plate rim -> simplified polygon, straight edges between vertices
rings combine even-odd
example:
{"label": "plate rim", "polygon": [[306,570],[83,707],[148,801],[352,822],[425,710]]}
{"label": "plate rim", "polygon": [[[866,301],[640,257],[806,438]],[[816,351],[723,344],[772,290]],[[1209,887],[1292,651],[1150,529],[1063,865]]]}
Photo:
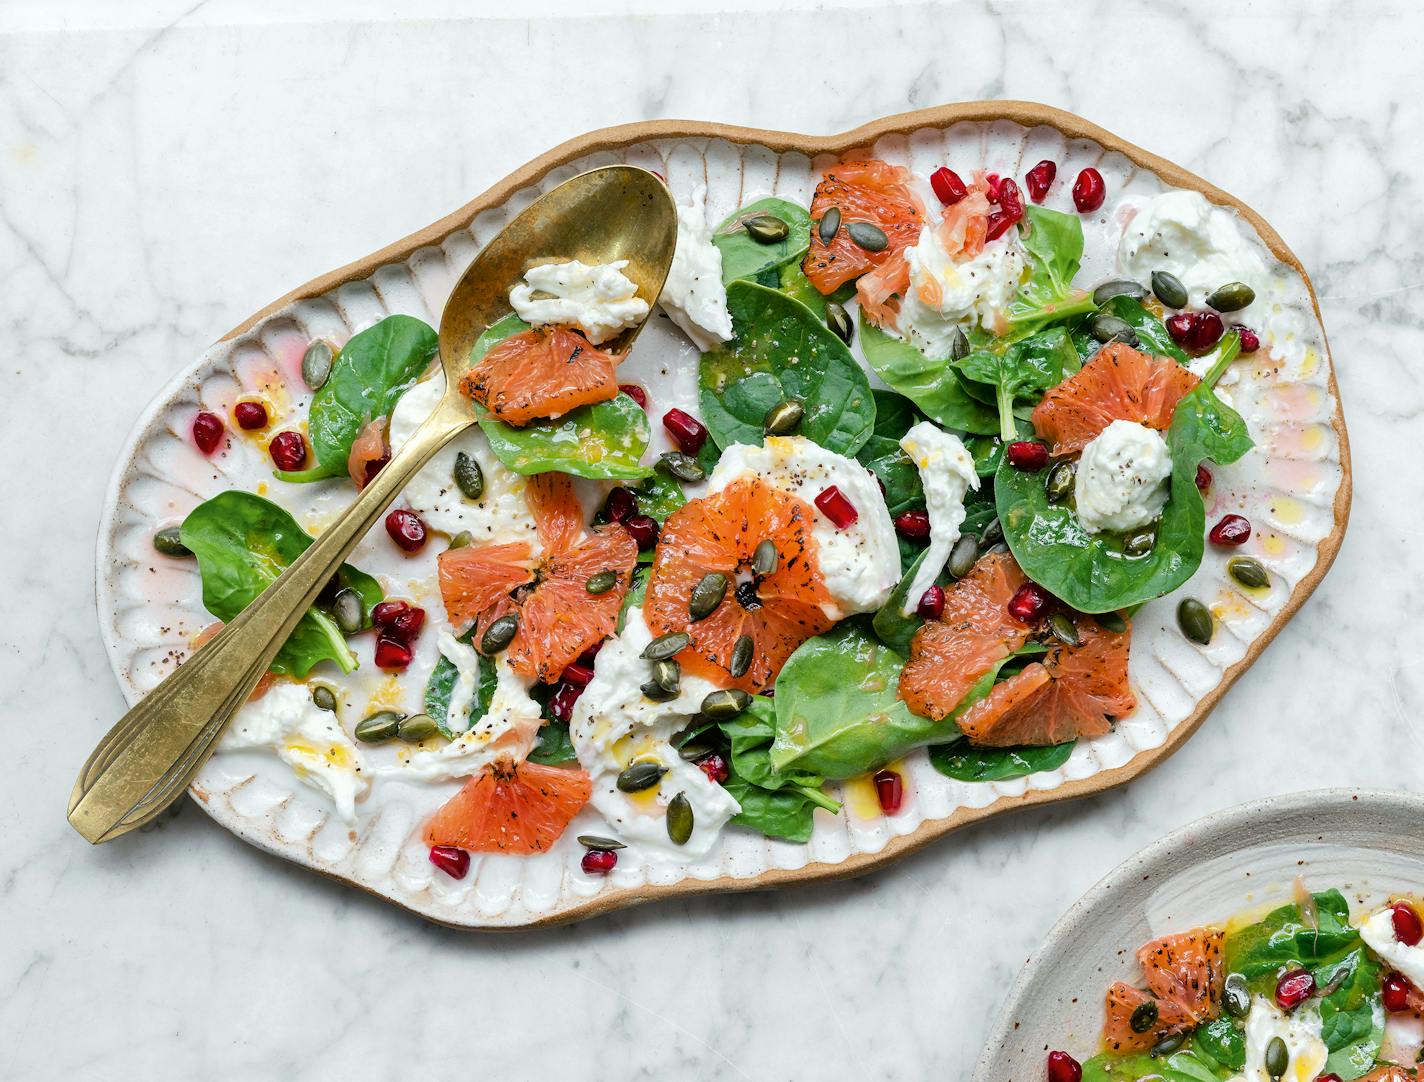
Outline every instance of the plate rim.
{"label": "plate rim", "polygon": [[493,925],[452,921],[425,912],[369,886],[287,856],[256,833],[217,817],[207,792],[195,781],[188,791],[221,826],[264,851],[372,895],[435,924],[470,931],[513,931],[562,924],[661,899],[768,889],[854,877],[896,861],[961,828],[1007,812],[1095,795],[1112,790],[1154,769],[1189,740],[1226,693],[1253,664],[1316,589],[1335,560],[1347,529],[1353,489],[1349,440],[1331,352],[1314,285],[1299,259],[1270,224],[1246,203],[1186,169],[1144,149],[1075,114],[1053,106],[1021,100],[976,100],[892,114],[837,134],[815,135],[701,121],[669,119],[636,122],[602,128],[571,138],[517,168],[454,211],[392,243],[290,290],[237,324],[163,384],[136,419],[117,458],[106,489],[95,540],[95,606],[105,650],[123,696],[130,699],[117,654],[118,640],[109,638],[102,612],[109,598],[103,552],[143,432],[173,394],[187,384],[212,348],[244,334],[281,308],[371,276],[380,266],[403,262],[419,249],[438,245],[448,234],[467,227],[480,212],[498,206],[557,167],[594,153],[658,140],[700,138],[764,147],[778,153],[842,154],[866,148],[887,135],[907,135],[924,128],[946,129],[958,123],[1008,121],[1028,128],[1051,127],[1070,139],[1085,139],[1122,156],[1174,187],[1199,191],[1212,203],[1234,209],[1245,218],[1276,259],[1292,268],[1302,279],[1318,326],[1334,408],[1329,422],[1337,440],[1341,478],[1332,506],[1333,528],[1316,546],[1316,565],[1296,585],[1277,615],[1159,747],[1139,751],[1124,764],[1081,779],[1067,779],[1055,788],[1002,796],[980,808],[962,807],[944,818],[925,821],[911,833],[893,836],[879,851],[853,854],[835,864],[812,860],[796,869],[770,868],[752,877],[687,878],[675,883],[608,890],[522,923]]}

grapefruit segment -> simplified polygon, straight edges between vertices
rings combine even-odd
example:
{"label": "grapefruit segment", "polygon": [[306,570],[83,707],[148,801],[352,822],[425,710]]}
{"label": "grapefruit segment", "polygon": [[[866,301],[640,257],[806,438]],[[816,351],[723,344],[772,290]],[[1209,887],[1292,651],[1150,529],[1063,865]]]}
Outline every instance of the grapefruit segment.
{"label": "grapefruit segment", "polygon": [[439,588],[449,623],[461,632],[502,598],[506,598],[513,590],[534,580],[534,562],[528,542],[510,543],[449,549],[437,557]]}
{"label": "grapefruit segment", "polygon": [[[1223,955],[1224,935],[1220,930],[1201,928],[1152,940],[1139,949],[1136,956],[1146,978],[1147,993],[1120,982],[1108,990],[1106,1002],[1107,1017],[1103,1035],[1105,1045],[1112,1051],[1134,1051],[1149,1048],[1163,1037],[1204,1024],[1219,1015],[1224,990],[1225,968]],[[1130,1022],[1132,1010],[1142,1003],[1155,998],[1159,1013],[1157,1022],[1144,1033],[1133,1032]]]}
{"label": "grapefruit segment", "polygon": [[582,533],[584,525],[582,508],[569,475],[557,472],[546,472],[529,477],[526,486],[526,499],[535,520],[537,534],[545,557],[565,552],[575,543]]}
{"label": "grapefruit segment", "polygon": [[611,400],[618,394],[615,373],[617,358],[593,345],[579,332],[563,327],[534,328],[508,337],[493,347],[461,380],[460,390],[501,421],[518,427],[538,418],[558,417],[581,405]]}
{"label": "grapefruit segment", "polygon": [[363,489],[374,475],[373,469],[389,459],[390,451],[386,441],[387,417],[378,417],[369,422],[362,428],[353,442],[348,457],[347,470],[358,490]]}
{"label": "grapefruit segment", "polygon": [[473,852],[499,852],[525,855],[548,850],[591,796],[592,784],[587,772],[499,758],[466,782],[465,786],[440,808],[425,825],[424,840],[428,845],[449,845]]}
{"label": "grapefruit segment", "polygon": [[1118,342],[1103,347],[1082,369],[1049,391],[1033,412],[1032,420],[1037,436],[1051,443],[1055,457],[1079,451],[1117,419],[1135,422],[1160,431],[1169,428],[1177,403],[1199,383],[1199,378],[1171,359],[1149,356]]}
{"label": "grapefruit segment", "polygon": [[[924,208],[911,187],[909,170],[873,159],[844,162],[829,167],[815,190],[810,213],[814,222],[834,207],[841,215],[841,223],[829,245],[822,242],[818,229],[812,228],[809,251],[802,265],[805,274],[819,292],[828,295],[847,282],[890,261],[917,240],[924,217]],[[848,226],[854,222],[870,223],[886,235],[888,245],[878,253],[861,247],[851,236]]]}

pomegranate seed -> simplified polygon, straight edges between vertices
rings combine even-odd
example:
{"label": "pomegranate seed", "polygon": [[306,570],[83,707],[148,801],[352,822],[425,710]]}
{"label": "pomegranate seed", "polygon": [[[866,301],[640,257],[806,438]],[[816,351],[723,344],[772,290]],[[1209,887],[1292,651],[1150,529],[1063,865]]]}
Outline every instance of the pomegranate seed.
{"label": "pomegranate seed", "polygon": [[410,663],[413,656],[411,648],[407,645],[382,635],[377,641],[375,652],[375,662],[379,668],[404,670]]}
{"label": "pomegranate seed", "polygon": [[663,425],[683,453],[695,457],[705,444],[709,434],[707,429],[698,419],[679,409],[673,408],[663,416]]}
{"label": "pomegranate seed", "polygon": [[1203,465],[1199,464],[1196,471],[1195,483],[1200,492],[1205,493],[1211,486],[1213,478],[1211,472]]}
{"label": "pomegranate seed", "polygon": [[1072,195],[1075,206],[1080,213],[1089,213],[1101,207],[1105,199],[1106,189],[1104,179],[1098,170],[1089,166],[1080,172],[1073,186]]}
{"label": "pomegranate seed", "polygon": [[1022,195],[1016,182],[1009,178],[1004,178],[1000,183],[998,191],[998,201],[1003,212],[1012,216],[1015,221],[1023,217],[1023,204]]}
{"label": "pomegranate seed", "polygon": [[1401,1013],[1410,1009],[1409,999],[1412,985],[1403,975],[1397,972],[1390,972],[1384,978],[1382,984],[1382,1002],[1385,1009],[1391,1013]]}
{"label": "pomegranate seed", "polygon": [[1282,1010],[1291,1011],[1307,1000],[1314,992],[1316,987],[1314,977],[1305,969],[1290,970],[1280,978],[1276,987],[1275,995],[1276,1001]]}
{"label": "pomegranate seed", "polygon": [[902,513],[894,518],[894,525],[898,533],[905,537],[913,539],[924,539],[930,536],[930,521],[927,511],[922,509],[914,509]]}
{"label": "pomegranate seed", "polygon": [[1046,196],[1052,183],[1056,177],[1056,163],[1050,160],[1042,160],[1029,170],[1025,176],[1025,181],[1031,200],[1035,203],[1041,203]]}
{"label": "pomegranate seed", "polygon": [[940,167],[931,174],[930,179],[931,186],[938,199],[946,206],[955,204],[967,196],[969,190],[957,173],[947,167]]}
{"label": "pomegranate seed", "polygon": [[298,431],[288,430],[278,433],[270,442],[268,448],[269,454],[275,466],[280,470],[290,472],[300,470],[306,463],[308,454],[305,440]]}
{"label": "pomegranate seed", "polygon": [[1180,346],[1186,345],[1191,336],[1195,320],[1194,313],[1182,312],[1166,318],[1165,324],[1170,336]]}
{"label": "pomegranate seed", "polygon": [[620,384],[619,390],[630,397],[646,412],[648,405],[648,400],[646,392],[641,385],[633,384]]}
{"label": "pomegranate seed", "polygon": [[1392,906],[1392,923],[1396,939],[1404,945],[1412,947],[1418,945],[1424,937],[1424,926],[1417,911],[1408,902],[1400,901]]}
{"label": "pomegranate seed", "polygon": [[197,413],[192,426],[192,432],[196,445],[204,454],[212,454],[219,446],[225,431],[223,421],[214,413],[205,411]]}
{"label": "pomegranate seed", "polygon": [[385,520],[387,533],[395,544],[406,552],[416,552],[425,544],[427,537],[426,525],[415,513],[407,509],[397,508],[388,513]]}
{"label": "pomegranate seed", "polygon": [[637,513],[637,505],[635,496],[627,487],[617,486],[610,491],[605,503],[605,513],[611,522],[625,523],[629,518]]}
{"label": "pomegranate seed", "polygon": [[813,501],[819,510],[839,529],[846,529],[858,520],[858,513],[855,508],[836,486],[832,485],[817,495]]}
{"label": "pomegranate seed", "polygon": [[587,686],[591,681],[595,674],[592,668],[576,661],[566,666],[561,675],[561,679],[580,688]]}
{"label": "pomegranate seed", "polygon": [[893,815],[900,810],[903,799],[903,783],[900,773],[887,769],[881,769],[874,774],[873,779],[879,803],[883,811],[888,815]]}
{"label": "pomegranate seed", "polygon": [[583,687],[571,683],[566,680],[561,680],[558,684],[548,703],[548,707],[551,717],[558,721],[568,722],[571,718],[574,705],[583,691]]}
{"label": "pomegranate seed", "polygon": [[583,667],[591,670],[595,663],[596,658],[603,645],[602,640],[587,649],[581,654],[577,660],[577,664]]}
{"label": "pomegranate seed", "polygon": [[1023,623],[1032,623],[1041,615],[1047,604],[1048,598],[1046,592],[1036,584],[1027,582],[1017,590],[1007,605],[1007,610],[1011,616]]}
{"label": "pomegranate seed", "polygon": [[988,201],[992,204],[999,204],[1001,179],[997,173],[987,173],[984,178],[984,182],[987,189],[987,195]]}
{"label": "pomegranate seed", "polygon": [[1049,455],[1047,445],[1034,441],[1016,441],[1009,444],[1005,453],[1011,465],[1020,470],[1032,472],[1041,470],[1047,465]]}
{"label": "pomegranate seed", "polygon": [[364,469],[364,478],[363,485],[369,485],[379,472],[390,462],[391,458],[390,453],[385,453],[378,458],[368,460],[365,464]]}
{"label": "pomegranate seed", "polygon": [[373,607],[371,616],[373,624],[379,628],[388,628],[399,616],[411,610],[411,606],[405,601],[395,600],[397,601],[383,601]]}
{"label": "pomegranate seed", "polygon": [[991,212],[988,218],[986,236],[987,240],[998,239],[1018,220],[1001,210]]}
{"label": "pomegranate seed", "polygon": [[1211,349],[1219,342],[1224,333],[1224,325],[1219,315],[1213,312],[1197,313],[1189,340],[1189,349],[1201,353]]}
{"label": "pomegranate seed", "polygon": [[640,551],[647,551],[653,548],[657,541],[659,533],[659,527],[656,520],[646,514],[634,514],[626,519],[622,524],[634,539],[638,545]]}
{"label": "pomegranate seed", "polygon": [[1251,536],[1251,525],[1245,517],[1235,514],[1227,514],[1211,530],[1208,535],[1211,542],[1219,546],[1238,546],[1245,543]]}
{"label": "pomegranate seed", "polygon": [[268,415],[265,405],[259,402],[251,401],[243,401],[237,403],[234,408],[234,415],[239,427],[245,430],[253,430],[265,427],[268,422]]}
{"label": "pomegranate seed", "polygon": [[1048,1082],[1081,1082],[1082,1076],[1082,1068],[1079,1062],[1066,1052],[1056,1050],[1049,1052],[1047,1062],[1047,1072]]}
{"label": "pomegranate seed", "polygon": [[586,874],[605,876],[611,872],[616,865],[618,857],[616,851],[606,850],[587,850],[583,856],[581,862],[581,868]]}
{"label": "pomegranate seed", "polygon": [[945,591],[939,585],[931,585],[921,597],[916,607],[916,614],[925,619],[938,619],[942,616],[946,601]]}
{"label": "pomegranate seed", "polygon": [[730,773],[730,769],[725,759],[721,756],[715,753],[698,760],[697,764],[710,781],[716,784],[721,784],[726,781]]}
{"label": "pomegranate seed", "polygon": [[409,646],[419,634],[425,619],[425,609],[418,607],[407,607],[406,611],[400,613],[391,618],[384,627],[384,636]]}
{"label": "pomegranate seed", "polygon": [[431,846],[429,853],[430,862],[454,879],[459,880],[464,878],[468,872],[470,864],[470,853],[455,847],[447,845]]}
{"label": "pomegranate seed", "polygon": [[1252,354],[1260,348],[1260,339],[1256,332],[1244,326],[1238,325],[1234,327],[1239,336],[1241,354]]}

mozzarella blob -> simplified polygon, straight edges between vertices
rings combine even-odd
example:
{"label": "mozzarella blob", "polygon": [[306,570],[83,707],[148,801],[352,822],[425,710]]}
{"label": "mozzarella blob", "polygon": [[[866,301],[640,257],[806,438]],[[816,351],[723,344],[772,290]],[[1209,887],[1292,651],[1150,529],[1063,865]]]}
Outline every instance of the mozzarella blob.
{"label": "mozzarella blob", "polygon": [[712,228],[705,219],[705,185],[694,190],[690,203],[677,207],[678,229],[674,258],[659,298],[659,305],[700,351],[707,352],[733,337],[732,321],[727,307],[727,292],[722,280],[722,255],[712,240]]}
{"label": "mozzarella blob", "polygon": [[1135,422],[1116,420],[1084,447],[1075,478],[1075,498],[1078,517],[1084,528],[1093,533],[1106,531],[1121,532],[1145,526],[1160,515],[1168,499],[1167,481],[1173,471],[1168,445],[1159,432]]}
{"label": "mozzarella blob", "polygon": [[919,600],[935,581],[947,563],[965,518],[964,498],[971,488],[977,490],[980,482],[972,457],[957,436],[943,431],[930,422],[922,421],[911,427],[900,440],[901,447],[914,462],[920,474],[930,523],[930,543],[906,595],[902,613],[907,616],[914,612]]}
{"label": "mozzarella blob", "polygon": [[1288,1016],[1262,996],[1255,996],[1246,1023],[1246,1050],[1245,1067],[1239,1082],[1275,1082],[1265,1065],[1266,1050],[1273,1039],[1279,1036],[1284,1042],[1289,1054],[1288,1067],[1280,1082],[1313,1082],[1324,1069],[1329,1053],[1322,1037],[1322,1023],[1318,1009],[1314,1004],[1304,1005]]}
{"label": "mozzarella blob", "polygon": [[547,325],[575,326],[581,329],[590,342],[597,345],[609,340],[625,329],[637,325],[649,312],[649,305],[636,295],[637,285],[622,272],[629,262],[621,260],[606,264],[589,265],[576,260],[546,264],[526,270],[523,281],[510,289],[511,305],[519,318],[534,326]]}
{"label": "mozzarella blob", "polygon": [[916,244],[904,252],[910,269],[910,287],[903,300],[898,323],[902,334],[931,359],[948,358],[956,329],[968,330],[978,325],[993,330],[1020,286],[1025,260],[1013,231],[986,246],[977,256],[962,262],[955,261],[942,246],[934,226],[925,225]]}
{"label": "mozzarella blob", "polygon": [[1417,988],[1424,989],[1424,943],[1411,946],[1398,940],[1395,933],[1391,908],[1385,908],[1367,918],[1360,927],[1360,935],[1369,948],[1385,963],[1408,979]]}

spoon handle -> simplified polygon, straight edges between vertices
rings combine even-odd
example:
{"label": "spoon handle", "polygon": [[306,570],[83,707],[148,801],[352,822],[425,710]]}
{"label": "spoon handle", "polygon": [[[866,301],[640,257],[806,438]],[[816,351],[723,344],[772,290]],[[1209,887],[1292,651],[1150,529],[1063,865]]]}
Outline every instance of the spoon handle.
{"label": "spoon handle", "polygon": [[71,795],[68,816],[71,825],[93,844],[110,840],[146,824],[178,797],[211,753],[231,717],[241,707],[283,643],[342,562],[410,479],[441,447],[472,422],[467,406],[451,388],[435,411],[347,509],[252,604],[125,715],[100,742],[82,768]]}

